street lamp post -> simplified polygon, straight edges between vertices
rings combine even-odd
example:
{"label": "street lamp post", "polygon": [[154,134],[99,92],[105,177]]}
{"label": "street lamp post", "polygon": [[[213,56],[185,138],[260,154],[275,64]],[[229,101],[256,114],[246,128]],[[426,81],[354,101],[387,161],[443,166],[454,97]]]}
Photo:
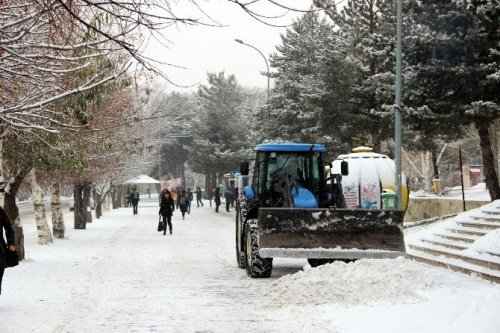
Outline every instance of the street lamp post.
{"label": "street lamp post", "polygon": [[246,46],[250,47],[255,50],[261,55],[265,62],[267,69],[267,74],[268,72],[267,79],[267,121],[269,127],[270,117],[269,97],[270,95],[270,80],[269,75],[270,71],[267,59],[266,58],[262,52],[254,46],[246,43],[239,39],[235,39],[236,42]]}
{"label": "street lamp post", "polygon": [[396,85],[395,108],[396,106],[395,115],[395,154],[396,174],[395,181],[397,197],[397,207],[400,211],[402,208],[402,190],[401,177],[402,173],[401,160],[402,138],[401,129],[401,115],[400,111],[401,107],[402,91],[402,0],[397,0],[397,32],[396,55]]}

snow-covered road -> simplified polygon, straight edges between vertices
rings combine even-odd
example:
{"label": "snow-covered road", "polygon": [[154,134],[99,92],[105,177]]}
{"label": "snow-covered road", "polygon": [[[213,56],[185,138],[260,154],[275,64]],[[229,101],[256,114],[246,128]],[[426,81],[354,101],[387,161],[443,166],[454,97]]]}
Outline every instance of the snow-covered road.
{"label": "snow-covered road", "polygon": [[[284,332],[376,332],[380,331],[449,332],[469,331],[492,332],[499,327],[500,289],[497,285],[457,273],[448,272],[402,259],[395,261],[362,261],[352,264],[339,263],[310,269],[304,260],[276,260],[271,279],[251,279],[236,265],[234,243],[234,212],[215,214],[212,207],[194,208],[184,221],[177,210],[173,215],[174,234],[164,236],[156,231],[158,208],[156,202],[143,200],[136,215],[126,208],[106,212],[102,218],[88,225],[86,230],[72,230],[72,214],[66,214],[67,238],[46,246],[37,246],[34,223],[25,220],[25,234],[28,259],[19,266],[6,271],[3,293],[0,297],[0,332]],[[436,311],[443,312],[445,306],[450,315],[436,316]]]}

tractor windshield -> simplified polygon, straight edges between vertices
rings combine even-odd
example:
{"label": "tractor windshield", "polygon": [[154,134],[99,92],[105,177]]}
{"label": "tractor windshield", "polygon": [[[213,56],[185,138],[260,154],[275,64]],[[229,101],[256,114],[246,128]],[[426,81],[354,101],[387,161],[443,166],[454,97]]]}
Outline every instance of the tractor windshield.
{"label": "tractor windshield", "polygon": [[320,169],[318,165],[321,154],[316,152],[305,153],[303,152],[297,153],[285,152],[281,153],[277,152],[273,152],[269,154],[269,159],[266,184],[266,188],[271,188],[277,177],[286,176],[291,185],[306,188],[313,193],[317,195],[318,194],[320,179]]}

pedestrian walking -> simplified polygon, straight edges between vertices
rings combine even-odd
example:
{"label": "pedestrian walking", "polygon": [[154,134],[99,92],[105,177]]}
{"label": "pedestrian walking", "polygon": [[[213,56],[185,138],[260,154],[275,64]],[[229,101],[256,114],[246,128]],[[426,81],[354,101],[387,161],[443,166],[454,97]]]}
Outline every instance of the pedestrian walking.
{"label": "pedestrian walking", "polygon": [[178,198],[178,207],[180,210],[182,214],[182,218],[184,221],[185,217],[185,213],[187,212],[189,200],[187,194],[185,190],[182,190]]}
{"label": "pedestrian walking", "polygon": [[130,199],[133,209],[133,213],[134,215],[138,214],[138,209],[137,211],[138,205],[139,200],[140,202],[140,195],[138,189],[135,187],[130,195]]}
{"label": "pedestrian walking", "polygon": [[[15,237],[11,222],[6,213],[2,207],[0,207],[0,295],[1,293],[1,286],[5,268],[7,268],[7,261],[5,257],[8,250],[9,251],[16,251],[15,242]],[[4,238],[4,230],[5,231],[6,241]]]}
{"label": "pedestrian walking", "polygon": [[167,235],[166,234],[167,227],[168,225],[169,233],[172,234],[172,218],[173,212],[175,209],[175,205],[172,197],[170,192],[166,189],[162,192],[162,196],[161,200],[159,213],[162,217],[163,221],[163,235]]}
{"label": "pedestrian walking", "polygon": [[230,208],[233,196],[233,192],[231,188],[227,188],[224,193],[225,200],[226,206],[226,212],[230,212]]}
{"label": "pedestrian walking", "polygon": [[174,200],[174,204],[177,209],[179,208],[178,203],[178,193],[176,188],[173,188],[171,192],[172,199]]}
{"label": "pedestrian walking", "polygon": [[188,206],[187,213],[190,214],[192,201],[193,201],[193,193],[189,187],[187,191],[188,202]]}
{"label": "pedestrian walking", "polygon": [[200,203],[203,208],[202,195],[202,189],[201,191],[200,187],[197,187],[195,192],[196,194],[197,203],[197,207],[200,207]]}
{"label": "pedestrian walking", "polygon": [[221,203],[221,200],[220,189],[218,186],[215,190],[214,194],[215,212],[218,213],[219,211],[219,207]]}

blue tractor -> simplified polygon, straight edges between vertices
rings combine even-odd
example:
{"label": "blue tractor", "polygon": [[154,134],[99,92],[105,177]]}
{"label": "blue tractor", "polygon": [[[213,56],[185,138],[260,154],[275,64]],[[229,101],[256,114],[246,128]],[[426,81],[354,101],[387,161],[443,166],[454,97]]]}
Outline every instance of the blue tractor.
{"label": "blue tractor", "polygon": [[342,175],[348,175],[348,162],[342,163],[341,174],[326,175],[325,166],[332,166],[322,158],[326,150],[322,144],[292,143],[267,143],[256,146],[256,160],[251,169],[248,162],[243,162],[240,169],[241,175],[248,175],[249,185],[243,188],[243,193],[238,200],[236,212],[236,255],[238,267],[244,268],[250,277],[267,277],[271,275],[273,258],[307,258],[312,267],[334,260],[353,260],[363,258],[393,258],[406,255],[402,230],[404,211],[392,210],[380,210],[346,209],[341,186]]}

